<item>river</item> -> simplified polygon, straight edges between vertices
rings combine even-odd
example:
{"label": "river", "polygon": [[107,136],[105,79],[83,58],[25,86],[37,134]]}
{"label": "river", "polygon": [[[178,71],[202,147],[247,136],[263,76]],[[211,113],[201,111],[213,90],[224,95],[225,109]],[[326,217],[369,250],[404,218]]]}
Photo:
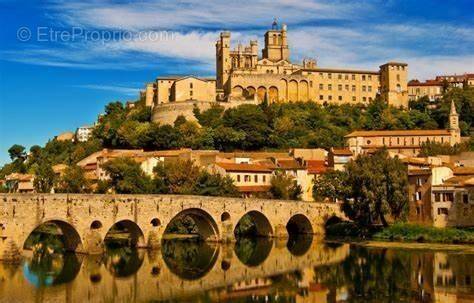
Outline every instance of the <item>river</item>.
{"label": "river", "polygon": [[261,238],[244,238],[235,244],[227,245],[201,242],[193,240],[165,240],[160,250],[153,251],[123,247],[111,248],[102,256],[90,256],[71,254],[31,254],[19,265],[0,264],[0,302],[444,302],[474,302],[474,255],[460,251],[401,248],[369,247],[358,244],[331,242],[309,237],[298,237],[286,241]]}

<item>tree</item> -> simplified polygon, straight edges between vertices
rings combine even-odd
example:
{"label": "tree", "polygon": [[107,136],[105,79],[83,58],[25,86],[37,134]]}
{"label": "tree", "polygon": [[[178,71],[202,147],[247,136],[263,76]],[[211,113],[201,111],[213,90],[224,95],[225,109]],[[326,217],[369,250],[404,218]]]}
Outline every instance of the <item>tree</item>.
{"label": "tree", "polygon": [[291,176],[286,174],[283,172],[277,172],[275,176],[272,177],[271,182],[271,186],[269,191],[272,198],[277,199],[296,200],[300,200],[302,192],[301,186],[297,184],[295,179]]}
{"label": "tree", "polygon": [[336,170],[331,170],[315,178],[313,188],[313,196],[315,200],[322,200],[327,198],[334,202],[338,200],[342,200],[348,195],[349,189],[347,185],[347,175],[345,172]]}
{"label": "tree", "polygon": [[157,193],[172,194],[193,194],[196,190],[196,181],[200,174],[200,169],[193,164],[191,160],[176,160],[178,161],[163,162],[158,164],[154,169],[154,175],[155,190]]}
{"label": "tree", "polygon": [[90,192],[90,185],[88,180],[86,179],[84,170],[80,167],[76,165],[73,165],[66,168],[63,175],[60,180],[59,184],[58,191],[68,193],[85,193]]}
{"label": "tree", "polygon": [[196,185],[196,191],[193,193],[197,195],[211,196],[215,196],[238,197],[239,193],[237,188],[234,184],[232,179],[228,176],[224,176],[224,177],[219,174],[212,174],[205,171],[201,171],[197,180]]}
{"label": "tree", "polygon": [[19,159],[23,161],[26,158],[25,147],[21,145],[15,144],[8,149],[8,151],[9,155],[12,161]]}
{"label": "tree", "polygon": [[396,220],[405,218],[408,206],[407,189],[407,175],[405,165],[397,158],[390,158],[386,150],[380,150],[371,155],[361,155],[355,160],[350,162],[346,165],[347,181],[347,185],[350,189],[344,200],[343,209],[347,216],[358,223],[362,226],[369,226],[379,222],[385,226],[389,225],[385,215],[389,215]]}
{"label": "tree", "polygon": [[117,193],[124,194],[144,194],[152,192],[152,182],[150,177],[145,174],[137,162],[130,158],[122,157],[110,160],[103,165],[103,168],[110,178],[109,183],[110,187]]}
{"label": "tree", "polygon": [[56,180],[56,176],[53,170],[50,162],[45,159],[41,159],[41,160],[35,170],[35,176],[33,184],[35,189],[38,193],[50,193],[54,185]]}

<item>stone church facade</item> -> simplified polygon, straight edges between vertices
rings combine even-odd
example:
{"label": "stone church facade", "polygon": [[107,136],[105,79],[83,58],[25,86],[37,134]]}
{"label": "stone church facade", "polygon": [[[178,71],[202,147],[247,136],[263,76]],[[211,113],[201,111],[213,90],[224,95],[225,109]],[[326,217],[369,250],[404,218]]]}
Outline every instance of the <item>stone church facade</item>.
{"label": "stone church facade", "polygon": [[[235,49],[231,49],[231,32],[222,32],[216,44],[216,79],[189,76],[183,77],[159,77],[152,83],[147,84],[146,88],[141,94],[147,105],[154,107],[154,121],[170,120],[171,116],[178,116],[172,109],[198,106],[215,102],[230,108],[243,103],[276,102],[309,102],[343,104],[366,104],[374,100],[378,93],[389,105],[397,107],[408,107],[407,64],[398,62],[389,62],[380,66],[377,71],[323,68],[312,59],[304,59],[301,64],[292,63],[290,59],[290,50],[288,40],[288,30],[286,25],[279,26],[275,21],[270,29],[265,33],[264,44],[260,58],[258,43],[255,39],[246,46],[239,44]],[[179,106],[169,104],[177,102],[183,103]],[[188,109],[187,113],[193,111]]]}

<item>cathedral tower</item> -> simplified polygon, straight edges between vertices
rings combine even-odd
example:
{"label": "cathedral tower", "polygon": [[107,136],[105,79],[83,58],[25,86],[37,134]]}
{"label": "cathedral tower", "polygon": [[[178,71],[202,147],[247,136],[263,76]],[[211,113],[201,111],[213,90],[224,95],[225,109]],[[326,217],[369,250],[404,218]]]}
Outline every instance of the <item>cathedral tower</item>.
{"label": "cathedral tower", "polygon": [[262,52],[262,57],[275,62],[282,60],[285,60],[289,62],[289,50],[287,38],[287,28],[285,24],[282,25],[281,29],[279,29],[276,20],[272,23],[272,29],[267,31],[265,34],[265,46]]}

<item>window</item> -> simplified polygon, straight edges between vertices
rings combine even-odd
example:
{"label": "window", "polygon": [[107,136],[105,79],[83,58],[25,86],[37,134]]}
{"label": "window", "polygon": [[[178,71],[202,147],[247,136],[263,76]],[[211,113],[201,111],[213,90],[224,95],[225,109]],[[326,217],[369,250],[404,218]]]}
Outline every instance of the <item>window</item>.
{"label": "window", "polygon": [[319,74],[322,79],[324,76],[324,75],[321,71]]}
{"label": "window", "polygon": [[239,175],[237,175],[237,182],[240,182],[241,180],[241,176]]}
{"label": "window", "polygon": [[352,74],[352,80],[355,80],[356,78],[354,74]]}
{"label": "window", "polygon": [[454,201],[454,197],[453,193],[445,193],[443,194],[444,198],[443,200],[446,202],[450,202]]}
{"label": "window", "polygon": [[355,92],[356,90],[356,86],[354,85],[352,85],[352,91]]}
{"label": "window", "polygon": [[338,86],[338,90],[341,91],[342,91],[343,86],[341,85],[343,84],[339,84]]}
{"label": "window", "polygon": [[338,74],[338,79],[341,80],[342,80],[342,74]]}
{"label": "window", "polygon": [[421,192],[416,192],[416,199],[417,201],[421,200],[422,196]]}
{"label": "window", "polygon": [[244,182],[250,182],[251,180],[250,175],[244,175]]}
{"label": "window", "polygon": [[421,211],[419,206],[417,206],[416,209],[416,214],[419,215],[420,215]]}
{"label": "window", "polygon": [[191,98],[193,95],[193,91],[191,89],[190,94]]}
{"label": "window", "polygon": [[190,83],[190,89],[193,89],[193,83]]}
{"label": "window", "polygon": [[368,92],[372,92],[372,86],[368,86]]}
{"label": "window", "polygon": [[362,81],[365,81],[366,80],[366,76],[364,75],[362,75]]}
{"label": "window", "polygon": [[266,176],[264,176],[266,175],[262,176],[262,180],[265,184],[266,180]]}
{"label": "window", "polygon": [[401,92],[401,88],[400,84],[397,84],[396,86],[396,90],[397,92]]}
{"label": "window", "polygon": [[362,87],[362,91],[365,92],[366,91],[366,87],[364,84]]}
{"label": "window", "polygon": [[438,208],[438,215],[448,215],[448,209],[446,208]]}
{"label": "window", "polygon": [[324,96],[322,95],[320,95],[319,98],[320,100],[324,100]]}
{"label": "window", "polygon": [[332,90],[332,84],[328,84],[328,90]]}
{"label": "window", "polygon": [[398,73],[396,76],[397,81],[400,81],[400,76]]}
{"label": "window", "polygon": [[332,74],[330,73],[328,73],[328,79],[332,79]]}
{"label": "window", "polygon": [[364,102],[368,101],[367,100],[366,97],[363,97],[362,100]]}
{"label": "window", "polygon": [[328,101],[329,99],[331,102],[332,98],[332,95],[329,95],[328,97]]}
{"label": "window", "polygon": [[342,96],[338,96],[338,100],[341,101],[342,101]]}
{"label": "window", "polygon": [[319,89],[322,90],[324,89],[324,85],[323,84],[319,84]]}
{"label": "window", "polygon": [[352,96],[352,101],[355,102],[356,102],[356,97],[354,96]]}
{"label": "window", "polygon": [[348,81],[349,77],[346,73],[345,78],[346,81],[347,79]]}
{"label": "window", "polygon": [[258,175],[254,175],[254,182],[257,183],[258,183]]}
{"label": "window", "polygon": [[467,193],[464,193],[462,197],[462,199],[463,203],[467,204],[469,201],[469,197]]}
{"label": "window", "polygon": [[372,80],[372,76],[370,75],[368,75],[368,80]]}
{"label": "window", "polygon": [[366,141],[368,146],[369,145],[371,144],[371,140],[368,140]]}
{"label": "window", "polygon": [[345,86],[345,90],[348,91],[349,91],[349,86],[347,83]]}
{"label": "window", "polygon": [[434,196],[435,202],[440,202],[441,200],[441,194],[439,193],[435,193]]}

